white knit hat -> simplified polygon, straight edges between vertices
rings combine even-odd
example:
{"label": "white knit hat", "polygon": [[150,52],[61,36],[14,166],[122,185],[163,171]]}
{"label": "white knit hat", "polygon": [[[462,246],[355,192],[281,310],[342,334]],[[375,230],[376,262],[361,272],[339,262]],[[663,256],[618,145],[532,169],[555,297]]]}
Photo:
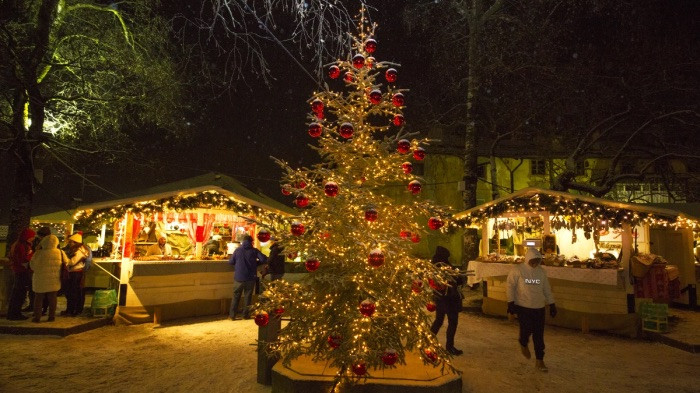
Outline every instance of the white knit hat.
{"label": "white knit hat", "polygon": [[524,260],[527,264],[530,260],[535,259],[542,259],[543,257],[541,253],[536,249],[532,247],[528,247],[525,254],[524,259]]}

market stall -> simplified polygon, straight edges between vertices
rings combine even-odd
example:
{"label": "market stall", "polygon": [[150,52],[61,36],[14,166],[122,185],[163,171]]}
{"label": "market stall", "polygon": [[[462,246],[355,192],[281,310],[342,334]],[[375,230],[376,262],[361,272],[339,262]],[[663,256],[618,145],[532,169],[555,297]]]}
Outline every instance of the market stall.
{"label": "market stall", "polygon": [[267,244],[258,242],[257,234],[261,229],[280,227],[284,217],[292,214],[291,209],[267,197],[253,193],[236,180],[226,176],[213,173],[144,190],[121,199],[81,206],[76,213],[79,226],[96,227],[108,223],[112,231],[112,253],[97,263],[119,263],[119,313],[122,318],[135,323],[223,313],[228,310],[233,290],[233,268],[226,262],[245,234],[256,238],[256,246],[265,252]]}
{"label": "market stall", "polygon": [[481,228],[480,257],[469,263],[468,269],[475,272],[469,283],[482,285],[484,297],[482,308],[486,314],[506,315],[506,278],[514,263],[522,263],[525,247],[536,247],[544,253],[543,267],[547,273],[560,312],[555,319],[547,320],[552,324],[575,328],[612,331],[632,336],[637,335],[639,320],[636,312],[642,299],[659,303],[677,302],[693,306],[697,304],[696,282],[693,251],[693,242],[700,230],[698,219],[673,210],[636,204],[630,204],[554,191],[529,188],[455,215],[456,224]]}

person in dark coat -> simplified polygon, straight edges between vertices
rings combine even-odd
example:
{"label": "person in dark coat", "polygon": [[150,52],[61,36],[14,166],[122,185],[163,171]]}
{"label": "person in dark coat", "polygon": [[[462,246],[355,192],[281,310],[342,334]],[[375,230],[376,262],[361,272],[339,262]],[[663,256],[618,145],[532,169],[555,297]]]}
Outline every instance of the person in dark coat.
{"label": "person in dark coat", "polygon": [[462,298],[460,293],[458,287],[466,282],[466,277],[460,274],[450,265],[448,260],[450,255],[449,250],[441,246],[437,246],[435,253],[432,259],[432,264],[444,264],[455,270],[447,288],[433,288],[433,298],[436,305],[436,312],[435,319],[431,327],[433,334],[437,334],[443,323],[446,315],[448,320],[448,326],[446,332],[446,350],[453,355],[460,355],[464,352],[454,347],[454,339],[458,323],[458,316],[462,306]]}
{"label": "person in dark coat", "polygon": [[8,256],[14,276],[14,281],[11,294],[7,316],[7,320],[25,320],[29,318],[22,314],[22,306],[31,288],[31,271],[29,267],[29,262],[33,256],[32,243],[36,233],[30,228],[25,228],[20,234],[19,238],[12,244]]}
{"label": "person in dark coat", "polygon": [[269,273],[272,281],[281,279],[285,272],[285,262],[284,247],[280,246],[274,238],[273,240],[274,242],[270,248],[270,253],[268,259],[268,267],[267,271],[263,275],[263,277]]}
{"label": "person in dark coat", "polygon": [[244,294],[244,319],[250,319],[250,312],[249,308],[252,301],[252,294],[257,281],[257,266],[267,263],[267,257],[252,245],[253,239],[250,235],[246,235],[241,244],[234,252],[229,260],[229,264],[234,266],[234,284],[233,297],[229,315],[232,320],[236,318],[236,313],[241,295]]}

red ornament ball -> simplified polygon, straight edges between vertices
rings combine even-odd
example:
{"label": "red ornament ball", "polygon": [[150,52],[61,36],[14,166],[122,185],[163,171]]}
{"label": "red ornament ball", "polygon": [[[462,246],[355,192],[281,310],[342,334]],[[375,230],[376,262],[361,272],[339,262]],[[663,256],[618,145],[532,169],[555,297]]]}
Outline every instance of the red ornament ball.
{"label": "red ornament ball", "polygon": [[353,66],[358,69],[361,69],[365,64],[365,57],[361,54],[357,54],[353,57],[352,62]]}
{"label": "red ornament ball", "polygon": [[338,184],[334,182],[330,181],[324,184],[324,191],[327,197],[334,197],[338,195],[339,189]]}
{"label": "red ornament ball", "polygon": [[283,306],[278,306],[274,311],[274,312],[276,315],[280,315],[284,313],[285,310]]}
{"label": "red ornament ball", "polygon": [[328,74],[331,79],[337,79],[340,75],[341,72],[339,67],[335,65],[333,65],[329,67]]}
{"label": "red ornament ball", "polygon": [[305,232],[305,228],[303,224],[297,221],[296,221],[291,224],[291,233],[296,236],[300,236],[301,235]]}
{"label": "red ornament ball", "polygon": [[411,236],[411,232],[406,230],[401,230],[400,233],[400,237],[405,239],[410,237]]}
{"label": "red ornament ball", "polygon": [[421,240],[420,234],[416,233],[412,235],[411,240],[414,243],[419,243]]}
{"label": "red ornament ball", "polygon": [[387,349],[381,357],[382,362],[386,365],[391,365],[395,364],[398,359],[398,355],[396,351],[392,349]]}
{"label": "red ornament ball", "polygon": [[376,221],[378,217],[378,212],[373,208],[371,208],[366,210],[364,216],[366,221],[372,222]]}
{"label": "red ornament ball", "polygon": [[375,267],[379,267],[383,265],[385,260],[385,257],[383,253],[380,249],[375,249],[370,252],[370,253],[368,257],[368,262],[370,266]]}
{"label": "red ornament ball", "polygon": [[402,139],[398,141],[397,146],[397,151],[402,154],[406,154],[410,151],[411,145],[410,141],[406,139]]}
{"label": "red ornament ball", "polygon": [[261,311],[255,315],[254,320],[256,324],[257,325],[262,327],[267,325],[269,321],[269,316],[267,312],[263,311]]}
{"label": "red ornament ball", "polygon": [[307,187],[307,183],[303,180],[299,180],[295,185],[295,188],[299,189],[303,189]]}
{"label": "red ornament ball", "polygon": [[349,71],[344,74],[344,80],[346,83],[350,83],[354,81],[355,79],[355,77],[353,73]]}
{"label": "red ornament ball", "polygon": [[395,107],[399,107],[403,106],[405,102],[404,95],[401,93],[397,93],[393,95],[392,99],[392,103]]}
{"label": "red ornament ball", "polygon": [[371,317],[374,313],[376,308],[375,304],[371,300],[367,299],[360,303],[359,310],[362,315],[366,317]]}
{"label": "red ornament ball", "polygon": [[370,57],[367,58],[365,66],[369,69],[373,68],[376,60],[375,58],[370,56]]}
{"label": "red ornament ball", "polygon": [[405,120],[403,115],[398,114],[393,117],[392,122],[396,127],[401,126],[405,124]]}
{"label": "red ornament ball", "polygon": [[414,280],[412,284],[411,289],[414,293],[418,293],[422,292],[423,283],[422,280]]}
{"label": "red ornament ball", "polygon": [[411,191],[412,194],[416,195],[420,193],[422,188],[422,187],[421,183],[417,180],[412,180],[408,185],[408,190]]}
{"label": "red ornament ball", "polygon": [[318,123],[313,122],[309,126],[308,133],[311,137],[316,138],[320,137],[322,133],[322,126]]}
{"label": "red ornament ball", "polygon": [[299,194],[295,199],[295,205],[300,208],[302,208],[308,206],[309,202],[309,198],[305,195],[303,194]]}
{"label": "red ornament ball", "polygon": [[436,304],[430,302],[426,304],[426,308],[429,312],[433,312],[437,309]]}
{"label": "red ornament ball", "polygon": [[430,217],[428,221],[428,224],[429,228],[433,230],[437,230],[441,228],[444,224],[444,222],[438,217]]}
{"label": "red ornament ball", "polygon": [[316,258],[310,258],[305,261],[305,267],[307,271],[311,272],[315,271],[319,268],[320,264],[320,261]]}
{"label": "red ornament ball", "polygon": [[389,68],[385,73],[385,77],[388,82],[392,83],[396,82],[398,74],[397,70],[393,68]]}
{"label": "red ornament ball", "polygon": [[417,147],[413,152],[413,158],[419,161],[423,160],[424,159],[426,154],[425,149],[421,147]]}
{"label": "red ornament ball", "polygon": [[409,174],[412,173],[413,167],[412,163],[408,162],[405,162],[401,164],[403,171],[405,174]]}
{"label": "red ornament ball", "polygon": [[347,139],[351,138],[354,132],[354,128],[352,124],[348,122],[344,123],[342,123],[339,129],[339,133],[343,138]]}
{"label": "red ornament ball", "polygon": [[425,358],[431,362],[433,363],[437,362],[438,358],[437,354],[435,351],[428,349],[427,348],[424,352]]}
{"label": "red ornament ball", "polygon": [[382,99],[382,95],[381,91],[377,90],[372,90],[369,94],[369,99],[372,104],[376,104],[375,105],[380,103]]}
{"label": "red ornament ball", "polygon": [[320,112],[322,113],[324,109],[324,104],[319,98],[315,99],[311,102],[311,108],[313,112],[318,114]]}
{"label": "red ornament ball", "polygon": [[291,193],[291,188],[292,188],[290,184],[285,184],[281,186],[281,191],[283,195],[290,195]]}
{"label": "red ornament ball", "polygon": [[324,119],[324,114],[323,110],[320,111],[315,113],[316,118],[319,119],[319,120]]}
{"label": "red ornament ball", "polygon": [[269,241],[271,237],[271,233],[265,229],[261,229],[258,233],[257,235],[257,239],[261,242],[263,243]]}
{"label": "red ornament ball", "polygon": [[364,362],[360,362],[352,365],[352,369],[353,373],[359,376],[365,375],[367,371],[367,370],[366,366]]}
{"label": "red ornament ball", "polygon": [[377,43],[376,40],[372,39],[367,39],[364,44],[364,48],[367,53],[374,53],[377,47]]}
{"label": "red ornament ball", "polygon": [[286,254],[287,259],[292,260],[296,259],[298,255],[298,253],[296,252],[291,252],[293,253]]}
{"label": "red ornament ball", "polygon": [[335,333],[328,336],[327,341],[330,347],[334,349],[339,347],[340,346],[342,341],[342,336],[339,334]]}
{"label": "red ornament ball", "polygon": [[438,283],[432,279],[429,279],[428,282],[430,287],[435,290],[441,292],[445,291],[446,288],[448,288],[444,285]]}

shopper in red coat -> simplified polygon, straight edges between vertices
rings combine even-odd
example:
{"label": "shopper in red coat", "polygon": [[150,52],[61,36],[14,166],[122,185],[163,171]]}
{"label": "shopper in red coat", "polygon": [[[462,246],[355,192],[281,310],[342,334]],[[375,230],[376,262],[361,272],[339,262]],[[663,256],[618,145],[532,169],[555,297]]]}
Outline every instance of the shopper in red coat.
{"label": "shopper in red coat", "polygon": [[30,228],[26,228],[21,233],[18,239],[12,245],[8,256],[11,262],[11,268],[14,274],[14,282],[11,294],[7,317],[8,320],[25,320],[29,318],[22,314],[21,310],[28,293],[31,289],[31,271],[28,266],[33,254],[32,247],[32,242],[35,236],[35,232]]}

